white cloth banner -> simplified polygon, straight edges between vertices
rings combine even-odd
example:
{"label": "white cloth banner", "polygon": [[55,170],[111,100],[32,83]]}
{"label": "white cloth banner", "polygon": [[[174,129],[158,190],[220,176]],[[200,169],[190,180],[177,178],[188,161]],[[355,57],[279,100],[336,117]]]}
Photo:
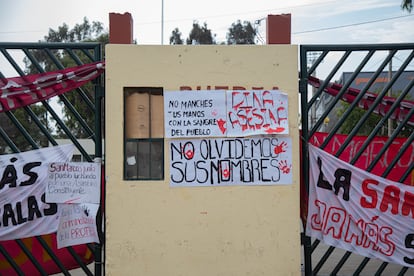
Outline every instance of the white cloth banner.
{"label": "white cloth banner", "polygon": [[369,173],[340,160],[318,148],[309,144],[310,165],[309,201],[306,234],[321,240],[327,244],[371,258],[375,258],[409,267],[414,267],[414,187],[391,181]]}
{"label": "white cloth banner", "polygon": [[58,227],[58,212],[57,205],[53,203],[45,203],[45,194],[47,179],[48,164],[51,162],[67,162],[72,158],[74,146],[71,144],[67,145],[57,146],[19,153],[0,156],[0,170],[1,174],[0,187],[0,240],[11,240],[56,232]]}
{"label": "white cloth banner", "polygon": [[99,206],[99,204],[83,203],[85,204],[59,204],[60,216],[59,225],[57,233],[57,248],[60,248],[70,246],[95,242],[98,243],[99,241],[96,224],[96,217]]}

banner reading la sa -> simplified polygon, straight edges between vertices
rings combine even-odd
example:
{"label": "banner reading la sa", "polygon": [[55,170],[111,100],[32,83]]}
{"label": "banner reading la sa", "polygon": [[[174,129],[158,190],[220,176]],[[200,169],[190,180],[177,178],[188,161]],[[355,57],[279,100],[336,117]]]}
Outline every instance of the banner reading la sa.
{"label": "banner reading la sa", "polygon": [[306,231],[307,235],[314,237],[328,244],[371,258],[377,258],[387,262],[396,263],[405,266],[414,267],[414,187],[382,178],[353,166],[350,164],[338,159],[315,146],[309,145],[311,170],[310,175],[308,213]]}

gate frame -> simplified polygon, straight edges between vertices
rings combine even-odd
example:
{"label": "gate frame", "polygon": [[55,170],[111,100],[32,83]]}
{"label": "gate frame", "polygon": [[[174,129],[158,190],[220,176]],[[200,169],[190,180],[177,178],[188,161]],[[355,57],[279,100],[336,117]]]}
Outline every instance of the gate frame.
{"label": "gate frame", "polygon": [[[378,51],[389,51],[389,55],[382,63],[383,68],[390,61],[395,53],[400,50],[411,50],[411,58],[406,60],[404,64],[398,72],[406,70],[404,66],[409,64],[412,60],[414,52],[414,43],[404,44],[350,45],[300,45],[300,52],[299,92],[301,99],[301,124],[302,128],[301,139],[302,144],[301,151],[301,173],[301,188],[305,191],[300,193],[307,198],[301,198],[301,205],[303,201],[308,202],[307,196],[309,191],[309,151],[308,142],[313,134],[321,125],[330,110],[326,111],[311,129],[308,116],[312,106],[316,102],[316,98],[323,90],[340,67],[340,66],[352,52],[361,51],[373,52]],[[335,71],[331,71],[327,78],[323,83],[316,94],[309,101],[308,88],[308,79],[316,69],[323,61],[327,54],[333,51],[338,51],[345,52],[343,59],[334,66]],[[306,221],[303,221],[303,233],[301,233],[301,242],[303,246],[304,260],[304,269],[305,275],[313,275],[312,262],[312,254],[319,242],[311,243],[311,237],[305,235],[305,225]],[[357,76],[369,59],[368,55],[366,60],[361,63],[351,77],[351,81],[347,81],[339,93],[342,96],[350,86],[352,80]],[[351,253],[347,252],[337,265],[332,273],[334,275],[339,271]],[[320,52],[319,56],[314,63],[308,66],[308,58],[307,54],[311,52]],[[369,261],[366,257],[356,270],[355,274],[358,275]],[[389,81],[389,85],[384,88],[382,93],[379,94],[378,98],[382,98],[385,94],[386,87],[390,88],[395,81],[394,77]],[[327,260],[334,247],[331,247],[322,258],[324,263]],[[378,269],[376,275],[384,270],[388,263],[384,262]],[[398,275],[403,275],[409,268],[403,267]],[[409,175],[410,167],[402,177],[402,181]],[[398,133],[394,133],[389,139],[392,141]],[[360,94],[364,94],[369,90],[364,88]],[[353,131],[348,135],[353,137],[357,131]],[[411,135],[407,140],[412,142],[414,137]],[[331,139],[334,133],[327,136],[327,140]],[[342,122],[346,119],[346,115],[338,122]],[[317,264],[317,270],[324,264]],[[406,118],[412,116],[413,109]],[[398,159],[403,154],[399,154],[394,159]],[[367,140],[376,137],[369,135]],[[373,110],[375,106],[366,111],[368,112]],[[390,171],[390,169],[385,172],[385,177]],[[374,162],[378,161],[379,157],[374,160]],[[391,108],[389,113],[394,112]],[[413,88],[412,84],[408,90]],[[391,115],[387,113],[387,118]],[[303,210],[301,206],[301,215]],[[361,98],[357,98],[356,102]],[[370,167],[366,170],[369,171]]]}
{"label": "gate frame", "polygon": [[[8,52],[11,50],[20,50],[35,66],[39,73],[45,72],[34,56],[29,52],[32,50],[42,50],[48,56],[58,69],[64,69],[64,67],[57,58],[53,55],[52,50],[58,50],[65,51],[77,65],[85,64],[74,50],[82,52],[86,57],[90,63],[97,61],[104,61],[103,56],[103,43],[98,42],[64,43],[53,42],[53,43],[40,42],[36,43],[26,42],[21,43],[9,42],[0,42],[0,52],[21,77],[27,75],[20,66],[18,61]],[[102,148],[103,132],[103,124],[104,116],[103,109],[105,88],[104,90],[104,76],[102,75],[93,81],[94,85],[94,129],[91,137],[95,143],[95,161],[102,161],[101,166],[104,171],[104,164]],[[100,243],[88,244],[88,246],[94,255],[95,269],[95,275],[103,275],[103,259],[102,252],[105,239],[105,235],[103,227],[104,213],[104,195],[105,180],[102,176],[101,197],[100,206],[96,220]],[[92,158],[86,151],[79,142],[76,137],[73,136],[47,101],[41,101],[47,110],[61,127],[86,160],[92,163]],[[42,237],[36,236],[37,239],[55,262],[61,269],[65,275],[70,275],[67,269],[62,266]],[[43,269],[37,264],[36,260],[24,244],[19,240],[16,241],[39,272],[44,273]],[[0,251],[17,273],[22,273],[18,266],[1,245]],[[88,268],[77,259],[78,264],[84,271],[87,275],[93,275]],[[16,148],[11,140],[4,139],[15,153],[21,151]],[[44,133],[52,145],[57,145],[57,143],[50,133]],[[64,100],[65,105],[71,105],[62,93],[59,97]],[[15,126],[26,135],[28,133],[18,124]],[[39,148],[29,136],[28,136],[33,148]],[[77,256],[69,246],[68,249],[76,260]],[[75,116],[79,121],[81,118],[74,108]],[[8,114],[12,121],[16,120],[13,114]],[[0,70],[0,79],[5,77]],[[3,129],[0,128],[3,138],[8,136],[4,136]],[[33,114],[29,113],[35,121]]]}

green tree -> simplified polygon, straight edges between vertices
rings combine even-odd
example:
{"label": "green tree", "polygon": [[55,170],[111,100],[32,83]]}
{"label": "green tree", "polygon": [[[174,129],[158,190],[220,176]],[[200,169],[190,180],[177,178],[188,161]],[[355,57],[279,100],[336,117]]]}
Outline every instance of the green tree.
{"label": "green tree", "polygon": [[87,42],[96,41],[106,43],[109,41],[109,36],[108,32],[104,30],[103,23],[94,21],[91,24],[88,19],[84,16],[83,23],[74,25],[73,29],[69,29],[69,26],[65,23],[58,27],[57,30],[49,29],[48,35],[44,37],[45,42]]}
{"label": "green tree", "polygon": [[197,22],[193,22],[193,27],[191,31],[190,32],[189,36],[186,41],[187,45],[196,44],[215,44],[215,41],[213,36],[211,30],[207,28],[207,23],[204,23],[202,27]]}
{"label": "green tree", "polygon": [[227,33],[227,44],[231,45],[234,44],[255,44],[255,38],[257,33],[255,29],[251,24],[250,22],[246,21],[244,21],[242,25],[241,20],[238,20],[238,21],[232,24]]}
{"label": "green tree", "polygon": [[[366,112],[367,111],[359,107],[355,107],[341,126],[338,133],[345,134],[349,134],[353,130],[355,126]],[[363,127],[358,131],[357,135],[364,135],[366,136],[370,134],[382,117],[376,114],[371,114],[368,118]],[[337,118],[341,118],[346,111],[347,111],[351,104],[344,102],[340,102],[340,106],[336,111]]]}
{"label": "green tree", "polygon": [[184,41],[183,40],[181,37],[182,34],[181,33],[178,28],[175,28],[172,32],[172,33],[169,40],[169,44],[172,45],[179,45],[183,44]]}
{"label": "green tree", "polygon": [[[81,24],[76,24],[71,30],[65,22],[55,30],[50,28],[48,33],[41,42],[62,42],[66,43],[83,42],[101,42],[103,45],[109,42],[109,33],[104,28],[101,22],[91,22],[85,17]],[[78,66],[77,62],[73,57],[73,53],[80,59],[81,63],[90,63],[89,57],[80,50],[67,51],[61,50],[55,50],[51,52],[55,56],[59,65],[44,51],[37,50],[32,53],[35,58],[41,66],[43,71],[52,71],[69,67]],[[94,129],[94,121],[95,117],[92,109],[87,104],[84,97],[87,97],[92,103],[94,100],[93,83],[89,83],[82,86],[81,90],[76,90],[68,92],[64,94],[66,98],[72,105],[76,111],[83,119],[90,128]],[[75,114],[59,99],[58,103],[63,105],[62,112],[64,116],[63,121],[76,138],[86,138],[90,135],[80,123]],[[36,64],[25,58],[26,70],[28,74],[40,72]],[[65,136],[59,125],[55,125],[58,136]],[[80,93],[84,96],[83,98]]]}
{"label": "green tree", "polygon": [[[343,123],[339,129],[339,133],[344,134],[349,134],[360,120],[366,114],[367,110],[363,109],[364,108],[355,107]],[[371,112],[364,124],[362,128],[361,127],[356,135],[363,135],[367,136],[371,134],[374,129],[378,124],[382,118],[382,116]],[[341,118],[351,105],[345,102],[341,101],[338,108],[336,110],[336,114],[338,118]],[[402,129],[398,136],[401,137],[408,137],[413,131],[413,126],[405,125]],[[388,123],[386,122],[382,127],[378,135],[388,136]],[[391,123],[392,130],[396,128],[398,123],[396,120],[392,120],[392,125]]]}
{"label": "green tree", "polygon": [[[61,42],[65,43],[82,42],[99,42],[106,45],[109,41],[109,33],[103,28],[103,23],[93,21],[91,24],[85,16],[82,24],[76,24],[71,30],[65,22],[55,30],[50,28],[48,35],[44,36],[44,40],[39,42]],[[34,51],[32,54],[41,65],[44,71],[51,71],[60,69],[56,65],[44,51]],[[69,52],[58,50],[51,51],[55,57],[57,57],[64,67],[68,67],[77,65],[71,56]],[[26,58],[24,61],[26,66],[26,73],[30,74],[39,72],[35,64]],[[86,57],[84,54],[80,56]]]}
{"label": "green tree", "polygon": [[403,10],[406,10],[411,13],[413,7],[412,0],[403,0],[401,6]]}
{"label": "green tree", "polygon": [[[32,140],[39,146],[43,147],[48,146],[48,141],[46,137],[34,121],[36,118],[45,128],[50,130],[46,111],[43,105],[35,104],[29,107],[23,108],[18,108],[12,111],[0,113],[0,126],[2,130],[12,142],[20,151],[24,151],[32,149],[33,147],[30,141],[28,140],[20,129],[20,127],[24,129],[24,131],[28,133]],[[0,139],[0,154],[9,153],[11,149],[4,139]],[[18,120],[19,128],[13,120]],[[29,112],[34,115],[30,116]]]}

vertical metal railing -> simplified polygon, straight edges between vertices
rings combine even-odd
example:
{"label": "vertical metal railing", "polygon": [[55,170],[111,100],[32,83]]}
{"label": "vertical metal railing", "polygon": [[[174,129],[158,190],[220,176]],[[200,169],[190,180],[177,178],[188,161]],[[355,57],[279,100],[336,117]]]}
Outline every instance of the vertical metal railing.
{"label": "vertical metal railing", "polygon": [[[399,137],[404,137],[405,141],[401,148],[395,154],[381,176],[387,178],[397,163],[408,150],[413,151],[414,131],[413,119],[414,113],[414,106],[405,106],[404,118],[394,118],[392,114],[397,113],[405,101],[414,102],[414,44],[386,44],[384,45],[301,45],[300,50],[300,75],[299,86],[301,97],[301,136],[302,148],[301,152],[302,164],[301,170],[302,198],[301,214],[306,213],[309,188],[309,173],[308,144],[312,142],[313,136],[322,132],[324,139],[317,147],[324,149],[338,134],[347,135],[343,143],[339,145],[333,154],[339,158],[352,143],[352,139],[360,134],[366,137],[349,162],[355,165],[376,137],[382,136],[385,140],[384,145],[376,154],[367,166],[366,171],[371,172],[384,156],[388,147]],[[408,273],[414,273],[414,269],[367,258],[330,246],[325,245],[320,241],[312,238],[302,232],[302,241],[304,256],[304,275],[404,275]],[[357,119],[351,115],[357,110],[361,110],[361,101],[371,96],[372,91],[376,94],[376,98],[363,111]],[[414,164],[413,161],[399,177],[398,181],[406,184],[410,182],[409,176],[413,174]],[[345,107],[341,102],[345,94],[356,88],[359,92],[354,101]],[[376,114],[388,100],[387,96],[395,99],[388,104],[389,108],[386,113]],[[326,92],[334,83],[338,88],[336,96]],[[342,129],[344,125],[352,124],[351,131],[344,133]],[[363,79],[364,86],[355,87],[357,83]],[[376,121],[374,125],[370,122],[374,116]],[[338,111],[342,107],[342,112],[338,117]],[[317,85],[309,80],[318,81]],[[304,227],[306,223],[302,215]],[[384,134],[387,127],[388,131]]]}
{"label": "vertical metal railing", "polygon": [[[73,97],[69,98],[64,94],[59,96],[60,103],[54,105],[48,101],[41,101],[47,115],[47,125],[38,118],[32,107],[28,106],[23,108],[26,117],[38,127],[36,131],[44,137],[41,142],[36,138],[32,130],[26,128],[13,111],[8,111],[1,114],[0,127],[0,140],[2,147],[1,155],[10,152],[18,152],[30,149],[36,149],[50,145],[57,145],[60,139],[68,139],[74,144],[84,160],[91,162],[95,159],[103,162],[102,142],[103,138],[103,118],[104,84],[103,77],[99,77],[89,84],[67,93],[74,93]],[[14,77],[46,72],[48,67],[57,70],[98,61],[103,61],[102,45],[98,43],[0,43],[0,78]],[[97,225],[100,236],[101,244],[88,244],[87,248],[94,254],[94,272],[85,264],[72,247],[65,248],[86,275],[103,275],[102,244],[104,240],[102,223],[103,205],[102,201],[97,221]],[[70,275],[69,271],[54,253],[43,237],[37,235],[36,239],[61,271],[65,275]],[[31,251],[22,240],[15,240],[16,244],[20,247],[28,259],[41,275],[47,274]],[[17,275],[24,275],[17,262],[5,248],[0,245],[0,253],[13,269]],[[72,118],[76,120],[82,130],[83,136],[75,135],[62,114],[63,107],[70,113]],[[81,102],[84,109],[93,116],[92,121],[86,117],[70,99],[76,99]],[[90,152],[79,140],[86,139],[92,140],[95,145],[94,152]],[[52,121],[60,131],[58,136],[49,126]],[[12,135],[18,135],[23,142],[17,143]],[[65,60],[61,59],[64,54]]]}

